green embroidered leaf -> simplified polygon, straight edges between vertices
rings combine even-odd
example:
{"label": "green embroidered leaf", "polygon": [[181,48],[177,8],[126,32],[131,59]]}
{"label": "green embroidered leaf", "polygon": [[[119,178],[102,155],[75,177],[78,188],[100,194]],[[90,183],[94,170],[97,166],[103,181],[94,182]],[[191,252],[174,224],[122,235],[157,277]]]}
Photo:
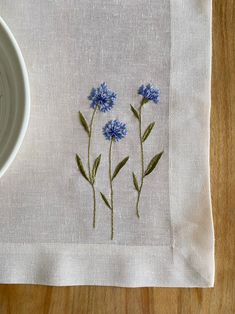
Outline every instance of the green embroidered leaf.
{"label": "green embroidered leaf", "polygon": [[100,192],[102,198],[104,202],[108,208],[112,209],[107,199],[104,194]]}
{"label": "green embroidered leaf", "polygon": [[155,122],[154,122],[150,124],[149,125],[146,129],[142,137],[142,142],[143,142],[147,139],[151,132],[155,124]]}
{"label": "green embroidered leaf", "polygon": [[162,152],[154,156],[150,162],[144,174],[144,176],[146,176],[150,174],[155,168],[159,161],[163,153],[163,150]]}
{"label": "green embroidered leaf", "polygon": [[84,129],[87,133],[89,136],[90,130],[89,132],[89,127],[85,118],[81,112],[79,110],[79,116],[80,122]]}
{"label": "green embroidered leaf", "polygon": [[132,173],[133,177],[133,183],[135,187],[135,188],[137,191],[138,193],[139,191],[138,180],[137,179],[134,173],[135,172]]}
{"label": "green embroidered leaf", "polygon": [[78,168],[83,177],[89,182],[90,182],[86,174],[82,161],[78,154],[76,154],[76,160]]}
{"label": "green embroidered leaf", "polygon": [[132,111],[136,118],[139,120],[139,114],[137,110],[131,105],[130,106]]}
{"label": "green embroidered leaf", "polygon": [[116,167],[113,174],[112,179],[113,180],[117,175],[124,165],[125,165],[129,158],[129,156],[125,158],[116,166]]}
{"label": "green embroidered leaf", "polygon": [[92,172],[92,180],[94,183],[96,176],[96,175],[101,159],[101,153],[95,160],[93,165]]}

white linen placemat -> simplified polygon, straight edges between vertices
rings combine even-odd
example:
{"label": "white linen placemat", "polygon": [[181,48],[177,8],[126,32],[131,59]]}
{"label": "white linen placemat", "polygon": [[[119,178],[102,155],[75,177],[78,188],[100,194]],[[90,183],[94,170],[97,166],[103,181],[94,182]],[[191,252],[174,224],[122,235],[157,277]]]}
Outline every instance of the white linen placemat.
{"label": "white linen placemat", "polygon": [[211,0],[66,0],[43,1],[21,0],[15,1],[1,0],[0,13],[13,32],[20,46],[28,68],[31,90],[31,115],[29,127],[25,140],[15,162],[0,181],[0,283],[32,283],[60,285],[108,285],[133,287],[152,286],[211,287],[214,281],[214,240],[210,198],[209,175],[209,133],[211,54]]}

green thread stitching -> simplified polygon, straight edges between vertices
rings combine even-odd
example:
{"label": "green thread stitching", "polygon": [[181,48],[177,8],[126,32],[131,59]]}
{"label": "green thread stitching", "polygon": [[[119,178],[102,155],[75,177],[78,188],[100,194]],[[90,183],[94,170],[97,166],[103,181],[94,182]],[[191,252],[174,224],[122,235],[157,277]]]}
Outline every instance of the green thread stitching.
{"label": "green thread stitching", "polygon": [[111,213],[111,240],[115,239],[114,238],[114,216],[115,212],[114,205],[114,195],[113,182],[116,177],[120,171],[122,169],[129,159],[129,156],[124,158],[121,162],[118,163],[114,170],[114,172],[112,172],[112,150],[113,144],[115,141],[115,139],[113,137],[110,141],[109,151],[109,155],[108,157],[109,161],[108,174],[109,179],[110,197],[110,201],[108,201],[108,200],[104,194],[100,192],[101,197],[107,207],[110,209]]}
{"label": "green thread stitching", "polygon": [[153,128],[154,128],[155,122],[150,123],[148,127],[146,129],[142,135],[142,109],[144,105],[144,104],[148,102],[148,100],[143,97],[140,104],[140,105],[137,111],[131,104],[131,110],[138,121],[139,129],[140,152],[141,164],[141,171],[140,186],[139,186],[137,178],[134,172],[132,173],[134,186],[137,192],[136,210],[136,214],[139,219],[140,217],[139,206],[141,195],[142,190],[144,183],[144,178],[148,175],[154,170],[158,163],[163,153],[163,151],[153,157],[145,170],[144,163],[145,159],[144,152],[144,146],[143,144],[150,134]]}
{"label": "green thread stitching", "polygon": [[110,190],[111,208],[111,240],[113,240],[114,236],[114,211],[113,194],[112,176],[112,150],[113,138],[110,142],[109,155],[109,178]]}
{"label": "green thread stitching", "polygon": [[96,193],[94,185],[94,179],[93,179],[91,174],[90,155],[91,144],[92,134],[93,124],[95,116],[95,115],[97,111],[98,106],[97,105],[93,111],[93,112],[91,120],[89,127],[89,131],[88,148],[88,170],[90,183],[92,187],[93,199],[93,228],[95,228],[96,224]]}
{"label": "green thread stitching", "polygon": [[92,131],[94,126],[94,122],[95,116],[98,108],[98,104],[94,109],[92,115],[89,127],[86,120],[80,111],[79,114],[80,122],[84,129],[88,135],[88,142],[87,155],[88,175],[87,175],[82,162],[81,158],[77,155],[76,156],[77,164],[81,174],[89,183],[91,185],[93,198],[93,228],[97,227],[96,226],[96,194],[95,183],[96,175],[100,162],[101,158],[101,154],[95,159],[94,164],[92,170],[91,167],[91,151]]}
{"label": "green thread stitching", "polygon": [[142,137],[142,113],[143,99],[138,110],[139,116],[139,134],[140,146],[141,164],[141,183],[138,192],[138,194],[136,206],[136,214],[138,218],[140,218],[139,209],[139,205],[140,197],[143,185],[144,179],[144,153]]}

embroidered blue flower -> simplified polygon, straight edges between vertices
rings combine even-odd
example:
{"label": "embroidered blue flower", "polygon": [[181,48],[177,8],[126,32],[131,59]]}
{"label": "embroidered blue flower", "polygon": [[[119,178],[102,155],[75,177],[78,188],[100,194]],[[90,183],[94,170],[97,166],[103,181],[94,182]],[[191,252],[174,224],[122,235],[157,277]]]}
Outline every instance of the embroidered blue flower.
{"label": "embroidered blue flower", "polygon": [[138,94],[142,95],[146,102],[150,100],[151,100],[155,103],[158,103],[160,100],[160,90],[157,88],[156,88],[150,84],[149,84],[145,86],[143,85],[141,85],[138,90]]}
{"label": "embroidered blue flower", "polygon": [[91,105],[90,103],[91,108],[95,109],[98,104],[99,109],[101,112],[105,112],[110,111],[115,104],[117,96],[116,93],[115,93],[109,89],[108,88],[106,83],[104,82],[97,88],[92,88],[90,95],[88,97],[89,100],[91,100]]}
{"label": "embroidered blue flower", "polygon": [[106,123],[106,124],[103,128],[103,133],[105,137],[107,140],[111,140],[118,141],[124,138],[127,134],[127,129],[126,124],[121,122],[117,120],[110,120],[110,121]]}

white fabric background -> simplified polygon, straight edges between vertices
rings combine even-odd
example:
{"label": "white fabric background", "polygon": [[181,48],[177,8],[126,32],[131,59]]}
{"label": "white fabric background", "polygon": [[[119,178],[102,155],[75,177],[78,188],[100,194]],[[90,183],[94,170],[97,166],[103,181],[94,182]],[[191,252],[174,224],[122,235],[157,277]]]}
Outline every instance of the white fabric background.
{"label": "white fabric background", "polygon": [[[1,282],[25,282],[55,284],[85,284],[135,286],[212,286],[214,278],[213,241],[209,184],[209,145],[211,5],[210,1],[193,0],[153,1],[42,1],[37,4],[33,1],[20,0],[15,3],[3,0],[0,6],[0,13],[16,36],[28,67],[32,97],[31,121],[25,141],[15,162],[0,182],[0,217],[1,261],[0,278]],[[113,243],[109,240],[110,230],[109,213],[100,201],[97,211],[97,230],[92,230],[92,208],[89,212],[90,188],[77,171],[73,155],[79,151],[85,158],[86,138],[78,122],[77,111],[81,110],[89,117],[90,112],[86,98],[92,86],[96,86],[104,80],[119,94],[117,107],[107,115],[100,114],[97,126],[97,144],[93,151],[95,157],[100,151],[100,147],[107,151],[109,145],[104,142],[100,130],[103,124],[114,116],[126,122],[129,128],[129,136],[115,147],[116,161],[130,153],[130,162],[118,179],[115,203],[121,204],[116,214],[116,237]],[[140,221],[135,217],[134,203],[136,195],[132,192],[131,171],[138,168],[139,160],[135,165],[136,147],[135,121],[129,110],[129,103],[139,101],[135,91],[141,83],[150,81],[160,87],[162,95],[160,105],[151,104],[146,112],[146,124],[153,119],[157,121],[154,135],[146,145],[149,156],[164,149],[164,155],[156,172],[147,178]],[[98,181],[100,191],[106,190],[107,182],[103,178]],[[105,159],[101,171],[105,171]]]}
{"label": "white fabric background", "polygon": [[[75,152],[81,155],[86,166],[87,155],[87,136],[77,120],[80,109],[89,121],[92,113],[87,97],[92,87],[96,87],[104,81],[118,94],[117,104],[110,113],[97,113],[92,150],[92,160],[102,152],[102,160],[97,179],[97,190],[108,195],[108,151],[109,143],[103,137],[102,128],[108,120],[116,118],[127,123],[129,133],[127,138],[114,146],[114,165],[126,156],[130,156],[129,162],[115,181],[115,242],[122,244],[169,244],[168,138],[169,77],[170,73],[170,8],[169,1],[161,1],[161,5],[155,1],[146,2],[142,1],[43,1],[37,4],[33,1],[21,1],[11,5],[9,1],[2,5],[2,12],[20,44],[29,72],[32,103],[30,124],[24,145],[16,161],[2,181],[1,195],[11,195],[11,202],[3,202],[4,215],[1,221],[0,235],[2,240],[8,242],[52,242],[105,243],[110,241],[110,213],[98,195],[97,210],[97,227],[95,232],[92,228],[92,195],[90,187],[78,171],[75,161]],[[138,129],[138,124],[130,109],[129,103],[138,104],[141,98],[137,94],[137,89],[141,84],[150,81],[161,87],[161,101],[160,105],[150,104],[144,111],[144,128],[152,121],[157,121],[151,137],[145,144],[146,154],[146,161],[164,149],[165,153],[155,174],[147,178],[143,191],[140,207],[141,219],[137,219],[135,212],[136,193],[133,188],[132,170],[139,174],[140,167]],[[17,222],[12,225],[12,215]]]}

